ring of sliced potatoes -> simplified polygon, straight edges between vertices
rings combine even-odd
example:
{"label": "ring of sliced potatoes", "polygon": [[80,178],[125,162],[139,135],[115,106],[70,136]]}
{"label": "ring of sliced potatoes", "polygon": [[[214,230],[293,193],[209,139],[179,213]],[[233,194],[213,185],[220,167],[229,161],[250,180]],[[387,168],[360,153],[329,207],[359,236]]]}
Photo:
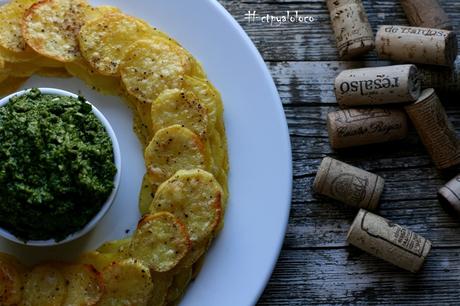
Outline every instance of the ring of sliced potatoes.
{"label": "ring of sliced potatoes", "polygon": [[84,0],[13,0],[0,8],[0,94],[5,95],[15,90],[31,75],[66,77],[74,76],[80,78],[91,87],[105,94],[122,96],[134,113],[133,128],[143,145],[146,169],[139,197],[139,207],[142,217],[134,233],[125,239],[107,242],[94,251],[84,253],[74,262],[49,262],[27,267],[8,254],[0,254],[0,305],[50,306],[65,305],[133,305],[176,305],[189,284],[198,274],[206,252],[213,239],[222,227],[228,193],[227,188],[228,158],[221,96],[207,79],[201,66],[192,55],[171,38],[138,18],[126,15],[115,7],[105,6],[93,7]]}

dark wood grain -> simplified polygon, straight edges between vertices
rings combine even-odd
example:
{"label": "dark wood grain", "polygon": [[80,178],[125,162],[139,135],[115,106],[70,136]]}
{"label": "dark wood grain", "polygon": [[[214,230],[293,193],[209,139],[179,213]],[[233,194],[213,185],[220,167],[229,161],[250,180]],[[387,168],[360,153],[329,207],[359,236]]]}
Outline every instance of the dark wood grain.
{"label": "dark wood grain", "polygon": [[[324,0],[280,1],[260,0],[256,1],[252,0],[219,0],[244,28],[257,46],[266,61],[332,61],[337,60],[337,51],[335,47],[335,40],[329,20],[329,14]],[[364,0],[364,5],[372,26],[375,31],[379,25],[388,24],[404,24],[408,23],[401,6],[398,0]],[[309,25],[295,23],[271,26],[260,23],[249,23],[245,18],[245,14],[249,11],[255,11],[261,14],[281,15],[287,11],[298,11],[303,15],[315,16],[316,22]],[[442,3],[457,29],[460,29],[460,17],[458,13],[460,9],[460,2],[456,0],[443,0]],[[369,59],[375,59],[375,53],[373,52],[362,58]]]}
{"label": "dark wood grain", "polygon": [[[392,143],[335,151],[330,148],[325,122],[326,114],[337,109],[333,86],[334,77],[343,69],[390,64],[378,59],[374,52],[353,61],[338,61],[334,38],[324,0],[219,0],[245,29],[264,57],[275,81],[284,106],[291,137],[294,172],[294,179],[291,214],[285,241],[278,264],[259,304],[266,305],[357,304],[406,304],[423,305],[456,304],[460,295],[460,219],[441,206],[436,197],[436,190],[457,172],[440,173],[434,167],[416,132],[412,127],[407,139]],[[337,202],[314,195],[311,188],[316,171],[323,156],[331,156],[385,177],[386,183],[378,213],[432,240],[434,247],[423,270],[418,275],[403,271],[346,244],[346,234],[357,211]],[[408,24],[398,0],[363,0],[374,31],[380,24]],[[258,23],[248,23],[244,16],[249,11],[256,11],[260,14],[282,15],[288,10],[314,16],[316,20],[313,24],[291,24],[276,26]],[[450,119],[460,133],[460,106],[456,95],[444,94],[442,99]],[[442,4],[453,21],[455,28],[460,30],[460,0],[442,0]]]}
{"label": "dark wood grain", "polygon": [[460,294],[460,288],[458,284],[460,280],[460,252],[456,249],[433,249],[422,271],[417,274],[401,273],[398,269],[363,252],[353,247],[349,247],[345,250],[332,248],[326,249],[307,249],[285,250],[279,259],[278,266],[266,291],[259,303],[261,305],[272,305],[301,306],[315,304],[359,304],[364,305],[371,304],[392,304],[439,305],[454,304]]}

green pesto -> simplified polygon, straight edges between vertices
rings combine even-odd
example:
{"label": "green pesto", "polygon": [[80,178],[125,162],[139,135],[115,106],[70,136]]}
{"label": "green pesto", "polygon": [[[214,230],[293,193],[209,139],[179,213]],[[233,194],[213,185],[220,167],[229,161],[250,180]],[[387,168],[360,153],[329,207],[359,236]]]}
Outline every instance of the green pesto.
{"label": "green pesto", "polygon": [[50,239],[61,240],[70,234],[82,228],[95,216],[109,196],[114,186],[113,179],[116,173],[112,146],[110,138],[104,127],[91,111],[92,107],[82,97],[76,98],[42,94],[38,89],[32,89],[28,94],[11,98],[9,103],[0,108],[0,226],[23,240],[45,240]]}

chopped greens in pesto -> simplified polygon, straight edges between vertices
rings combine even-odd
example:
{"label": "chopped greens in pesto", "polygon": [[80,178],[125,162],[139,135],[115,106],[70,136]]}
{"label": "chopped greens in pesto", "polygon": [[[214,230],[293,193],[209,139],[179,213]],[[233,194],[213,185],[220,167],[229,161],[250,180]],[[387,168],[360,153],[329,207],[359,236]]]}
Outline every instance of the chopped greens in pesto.
{"label": "chopped greens in pesto", "polygon": [[23,240],[43,240],[54,239],[58,241],[83,228],[98,212],[114,188],[113,181],[116,171],[111,140],[103,125],[92,112],[92,107],[81,97],[77,98],[43,94],[36,88],[23,95],[11,98],[10,102],[0,108],[0,226]]}

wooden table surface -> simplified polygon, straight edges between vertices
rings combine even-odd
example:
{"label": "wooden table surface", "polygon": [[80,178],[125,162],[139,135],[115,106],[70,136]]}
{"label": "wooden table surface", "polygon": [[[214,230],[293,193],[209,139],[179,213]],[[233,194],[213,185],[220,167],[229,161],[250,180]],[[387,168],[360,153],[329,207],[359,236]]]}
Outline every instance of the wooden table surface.
{"label": "wooden table surface", "polygon": [[[329,146],[325,122],[326,113],[337,109],[333,89],[333,80],[340,70],[347,68],[379,65],[378,59],[373,52],[353,62],[338,61],[334,38],[324,0],[219,0],[245,29],[263,56],[277,85],[283,104],[289,126],[292,146],[294,178],[291,214],[283,248],[273,275],[259,302],[260,305],[360,304],[367,303],[434,305],[460,303],[460,221],[443,210],[436,197],[437,189],[456,173],[439,173],[434,167],[413,128],[407,140],[389,144],[376,145],[335,152]],[[376,173],[386,180],[385,190],[382,196],[379,214],[409,228],[431,240],[434,246],[422,270],[416,274],[406,272],[348,245],[346,241],[346,233],[357,211],[333,201],[315,198],[312,193],[311,186],[321,159],[325,156],[330,156]],[[380,24],[408,24],[398,0],[363,0],[374,31]],[[296,24],[270,25],[260,22],[248,22],[244,15],[250,11],[255,11],[259,14],[283,15],[289,10],[312,16],[317,20],[310,24]],[[442,98],[450,119],[460,133],[460,105],[453,93]],[[441,0],[456,29],[460,31],[460,0]]]}

